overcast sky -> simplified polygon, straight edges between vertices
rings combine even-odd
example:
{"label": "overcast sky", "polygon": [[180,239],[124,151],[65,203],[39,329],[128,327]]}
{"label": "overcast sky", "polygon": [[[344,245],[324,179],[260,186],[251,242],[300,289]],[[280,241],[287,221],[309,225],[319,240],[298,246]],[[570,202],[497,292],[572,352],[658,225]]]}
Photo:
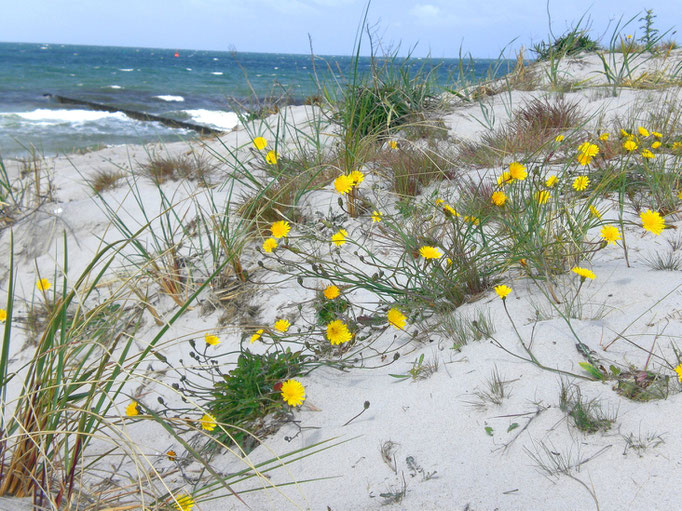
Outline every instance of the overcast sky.
{"label": "overcast sky", "polygon": [[[40,42],[155,47],[177,49],[201,49],[293,53],[309,53],[308,33],[312,37],[314,52],[321,55],[349,55],[367,0],[26,0],[2,2],[0,40],[10,42]],[[417,44],[414,56],[457,57],[460,48],[476,57],[495,57],[510,43],[514,49],[546,38],[549,31],[546,0],[426,0],[418,2],[402,0],[372,0],[367,21],[373,25],[384,46],[390,48],[400,44],[403,52]],[[550,0],[552,28],[557,36],[586,14],[595,37],[601,37],[608,28],[611,33],[621,15],[626,20],[651,7],[657,16],[655,27],[664,30],[682,25],[682,0],[659,0],[642,2],[638,0]],[[639,35],[641,22],[636,20],[621,32]]]}

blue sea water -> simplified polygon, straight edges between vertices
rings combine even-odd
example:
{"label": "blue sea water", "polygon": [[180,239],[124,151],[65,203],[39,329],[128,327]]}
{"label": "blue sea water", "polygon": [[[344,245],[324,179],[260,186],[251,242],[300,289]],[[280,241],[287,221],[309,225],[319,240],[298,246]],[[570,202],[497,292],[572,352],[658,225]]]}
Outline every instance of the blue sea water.
{"label": "blue sea water", "polygon": [[[123,114],[89,110],[85,107],[60,104],[45,94],[60,95],[192,122],[225,130],[231,129],[238,121],[235,110],[255,105],[254,94],[258,101],[285,96],[289,103],[299,104],[317,91],[313,74],[313,60],[310,55],[217,52],[211,51],[23,43],[0,43],[0,157],[18,157],[34,148],[46,156],[94,146],[186,139],[195,135],[190,131],[168,127],[159,123],[134,120]],[[344,81],[344,76],[350,71],[352,59],[347,56],[315,57],[316,77],[327,84]],[[459,69],[459,61],[455,59],[414,60],[411,66],[438,66],[435,72],[439,86],[453,86]],[[485,76],[492,61],[482,59],[467,63],[471,76]],[[360,57],[359,72],[369,72],[371,59]]]}

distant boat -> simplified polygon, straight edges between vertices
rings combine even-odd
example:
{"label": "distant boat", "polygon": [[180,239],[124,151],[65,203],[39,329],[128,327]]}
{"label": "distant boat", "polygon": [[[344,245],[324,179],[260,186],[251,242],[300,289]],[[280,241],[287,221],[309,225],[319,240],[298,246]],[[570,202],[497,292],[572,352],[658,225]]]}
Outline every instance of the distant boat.
{"label": "distant boat", "polygon": [[179,57],[179,52],[175,52],[174,55],[174,57]]}

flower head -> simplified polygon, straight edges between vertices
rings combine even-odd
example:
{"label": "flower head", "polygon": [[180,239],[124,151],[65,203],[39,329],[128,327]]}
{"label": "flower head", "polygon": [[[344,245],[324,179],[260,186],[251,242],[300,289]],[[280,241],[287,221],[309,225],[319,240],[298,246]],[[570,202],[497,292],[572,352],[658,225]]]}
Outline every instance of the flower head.
{"label": "flower head", "polygon": [[510,172],[506,171],[502,173],[502,175],[498,177],[497,182],[498,185],[504,185],[509,184],[513,181],[513,177],[512,177]]}
{"label": "flower head", "polygon": [[257,137],[252,140],[254,147],[258,150],[263,150],[267,145],[267,140],[263,137]]}
{"label": "flower head", "polygon": [[275,322],[274,327],[277,331],[282,332],[282,333],[287,332],[290,327],[290,322],[286,319],[280,319]]}
{"label": "flower head", "polygon": [[355,186],[356,186],[363,182],[365,177],[363,173],[361,171],[355,170],[353,171],[352,171],[349,177],[351,178],[354,187]]}
{"label": "flower head", "polygon": [[537,191],[535,195],[536,199],[539,204],[545,204],[551,198],[551,194],[549,191],[543,190],[539,190],[541,191]]}
{"label": "flower head", "polygon": [[37,281],[36,286],[38,290],[42,291],[46,291],[50,289],[51,288],[51,284],[48,279],[44,278],[41,278],[41,279]]}
{"label": "flower head", "polygon": [[615,244],[617,240],[621,239],[621,235],[617,227],[609,225],[607,225],[601,228],[600,234],[603,239],[609,244]]}
{"label": "flower head", "polygon": [[507,196],[501,191],[496,191],[492,193],[491,200],[492,203],[497,206],[503,206],[507,200]]}
{"label": "flower head", "polygon": [[509,166],[509,173],[512,178],[518,180],[522,180],[526,179],[527,175],[526,167],[518,162],[512,162]]}
{"label": "flower head", "polygon": [[374,210],[371,215],[372,221],[374,224],[375,222],[377,223],[381,221],[384,214],[376,210]]}
{"label": "flower head", "polygon": [[597,145],[587,142],[585,142],[578,147],[578,151],[592,157],[596,156],[599,152],[599,148]]}
{"label": "flower head", "polygon": [[337,192],[343,195],[351,191],[354,185],[354,182],[351,176],[344,174],[340,174],[334,181],[334,186]]}
{"label": "flower head", "polygon": [[335,285],[329,285],[323,290],[323,294],[326,299],[331,300],[335,299],[336,298],[340,295],[340,291],[338,287]]}
{"label": "flower head", "polygon": [[5,322],[7,318],[7,313],[5,309],[0,309],[0,322]]}
{"label": "flower head", "polygon": [[606,132],[599,135],[599,140],[603,141],[607,141],[609,138],[610,134],[607,132]]}
{"label": "flower head", "polygon": [[305,388],[300,382],[294,379],[289,379],[281,385],[281,395],[283,400],[290,406],[300,406],[305,399]]}
{"label": "flower head", "polygon": [[257,333],[252,334],[250,338],[250,343],[254,343],[256,341],[260,339],[264,331],[263,329],[259,329],[255,332]]}
{"label": "flower head", "polygon": [[281,220],[274,222],[271,226],[271,232],[273,237],[279,239],[287,236],[291,228],[288,221]]}
{"label": "flower head", "polygon": [[623,148],[628,151],[631,152],[637,149],[637,144],[633,141],[635,140],[627,139],[623,144]]}
{"label": "flower head", "polygon": [[512,290],[511,288],[505,285],[499,285],[494,287],[494,290],[503,301]]}
{"label": "flower head", "polygon": [[387,314],[388,323],[398,329],[403,330],[406,324],[406,316],[402,314],[399,310],[395,308],[390,308]]}
{"label": "flower head", "polygon": [[588,186],[590,181],[588,177],[586,176],[579,176],[577,177],[576,177],[572,185],[573,188],[577,191],[581,191],[585,190]]}
{"label": "flower head", "polygon": [[644,137],[648,137],[650,135],[649,131],[645,128],[641,126],[639,126],[638,129],[639,134]]}
{"label": "flower head", "polygon": [[127,406],[125,412],[128,417],[133,417],[139,415],[138,403],[137,402],[133,400]]}
{"label": "flower head", "polygon": [[176,498],[175,507],[177,511],[191,511],[195,504],[194,500],[191,495],[184,494]]}
{"label": "flower head", "polygon": [[640,217],[642,221],[642,225],[644,229],[658,235],[662,232],[665,227],[665,219],[657,212],[652,211],[648,209],[646,211],[641,213]]}
{"label": "flower head", "polygon": [[339,320],[335,320],[330,322],[327,326],[326,333],[327,338],[332,345],[336,345],[346,343],[352,339],[352,335],[348,329],[347,325],[343,321]]}
{"label": "flower head", "polygon": [[212,431],[216,428],[217,424],[215,417],[209,414],[204,414],[200,420],[200,424],[202,429],[208,431]]}
{"label": "flower head", "polygon": [[560,134],[555,137],[555,142],[559,142],[563,141],[565,137],[563,137],[565,136]]}
{"label": "flower head", "polygon": [[394,150],[398,149],[398,142],[394,140],[390,140],[388,143],[389,148]]}
{"label": "flower head", "polygon": [[435,259],[439,258],[443,255],[437,247],[429,246],[422,246],[419,250],[419,254],[425,259]]}
{"label": "flower head", "polygon": [[332,234],[331,241],[337,246],[341,246],[346,243],[346,239],[348,235],[347,231],[344,229],[340,229],[338,232],[333,235]]}
{"label": "flower head", "polygon": [[642,149],[641,155],[643,158],[652,159],[656,156],[650,151],[651,150],[645,149],[643,151]]}
{"label": "flower head", "polygon": [[681,383],[682,381],[682,364],[679,364],[679,365],[674,368],[676,369],[674,369],[678,376],[678,379]]}
{"label": "flower head", "polygon": [[221,342],[218,336],[211,334],[207,333],[205,333],[205,343],[208,345],[214,346],[219,344]]}
{"label": "flower head", "polygon": [[651,148],[653,149],[657,149],[661,146],[661,142],[657,140],[651,144]]}
{"label": "flower head", "polygon": [[621,128],[620,131],[621,136],[624,137],[631,137],[632,135],[625,130]]}
{"label": "flower head", "polygon": [[599,219],[603,218],[602,217],[602,215],[599,211],[594,205],[590,205],[589,207],[589,211],[591,215]]}
{"label": "flower head", "polygon": [[545,182],[545,187],[546,185],[549,189],[550,188],[554,187],[557,182],[558,179],[556,175],[551,175],[549,176],[548,176]]}
{"label": "flower head", "polygon": [[658,139],[662,138],[663,135],[659,132],[653,131],[651,131],[651,135]]}
{"label": "flower head", "polygon": [[271,253],[273,250],[277,248],[278,244],[278,242],[272,237],[265,240],[262,246],[263,251],[267,253]]}
{"label": "flower head", "polygon": [[572,271],[578,275],[584,280],[584,279],[588,278],[592,280],[596,278],[596,275],[590,270],[585,268],[579,267],[575,266],[577,267],[572,268]]}
{"label": "flower head", "polygon": [[266,163],[272,165],[273,165],[277,164],[278,160],[278,156],[276,152],[274,151],[269,151],[266,155]]}
{"label": "flower head", "polygon": [[460,216],[458,212],[451,206],[449,204],[445,204],[443,207],[443,211],[447,214],[449,214],[455,217],[459,217]]}

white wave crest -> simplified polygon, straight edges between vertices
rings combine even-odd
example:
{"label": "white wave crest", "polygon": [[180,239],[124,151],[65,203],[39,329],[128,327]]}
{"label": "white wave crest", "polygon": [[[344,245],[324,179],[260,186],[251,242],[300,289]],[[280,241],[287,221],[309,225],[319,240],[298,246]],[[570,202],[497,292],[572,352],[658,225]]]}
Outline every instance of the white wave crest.
{"label": "white wave crest", "polygon": [[184,97],[176,95],[156,95],[158,96],[154,96],[154,97],[167,102],[184,102]]}
{"label": "white wave crest", "polygon": [[202,109],[195,109],[193,110],[185,110],[184,112],[191,117],[192,120],[198,124],[210,126],[223,130],[230,130],[239,124],[239,120],[237,114],[233,112],[218,111]]}
{"label": "white wave crest", "polygon": [[122,89],[122,86],[118,85],[109,85],[108,88],[115,89]]}
{"label": "white wave crest", "polygon": [[15,116],[26,121],[31,121],[43,125],[51,125],[67,123],[81,123],[97,121],[105,119],[129,120],[127,116],[119,111],[115,113],[86,110],[76,110],[58,109],[54,110],[48,109],[38,109],[27,112],[12,112],[0,113],[0,116]]}
{"label": "white wave crest", "polygon": [[132,68],[122,68],[120,69],[119,70],[119,71],[126,72],[131,72],[135,70]]}
{"label": "white wave crest", "polygon": [[211,72],[212,75],[216,75],[218,76],[223,75],[223,72]]}

